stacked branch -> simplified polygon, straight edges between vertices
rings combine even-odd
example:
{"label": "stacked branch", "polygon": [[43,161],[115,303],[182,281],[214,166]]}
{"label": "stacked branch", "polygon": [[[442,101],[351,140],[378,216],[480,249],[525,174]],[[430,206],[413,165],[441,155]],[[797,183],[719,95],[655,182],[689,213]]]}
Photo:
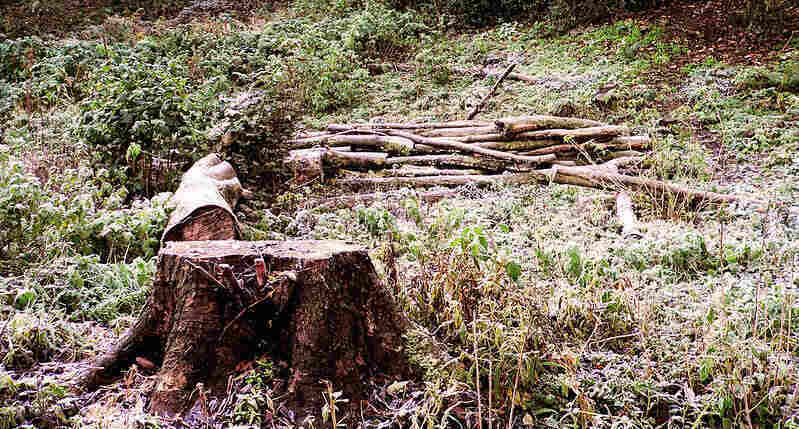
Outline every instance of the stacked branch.
{"label": "stacked branch", "polygon": [[579,166],[612,160],[621,156],[637,156],[649,148],[649,138],[644,136],[629,137],[629,128],[604,124],[593,120],[539,115],[487,121],[474,120],[425,123],[390,123],[330,124],[324,132],[307,135],[289,142],[294,149],[287,161],[293,168],[299,182],[319,177],[325,178],[350,169],[357,178],[359,172],[370,171],[370,177],[406,177],[465,176],[528,171],[547,168],[553,165]]}
{"label": "stacked branch", "polygon": [[474,120],[422,123],[387,123],[331,124],[323,131],[289,141],[293,149],[287,161],[295,173],[295,180],[299,185],[317,179],[335,179],[335,183],[352,186],[454,186],[472,183],[479,184],[558,183],[604,189],[646,192],[655,198],[676,197],[691,204],[702,202],[722,203],[736,201],[737,197],[699,191],[668,183],[620,173],[620,169],[640,162],[652,144],[648,136],[632,136],[628,127],[607,124],[588,119],[534,115],[487,121]]}

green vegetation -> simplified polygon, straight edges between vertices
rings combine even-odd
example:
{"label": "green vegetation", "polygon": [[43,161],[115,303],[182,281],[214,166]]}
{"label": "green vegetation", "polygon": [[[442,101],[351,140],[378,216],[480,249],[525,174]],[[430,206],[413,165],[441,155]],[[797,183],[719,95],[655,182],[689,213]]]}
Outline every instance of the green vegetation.
{"label": "green vegetation", "polygon": [[[30,422],[40,427],[166,426],[144,410],[148,379],[135,368],[86,408],[65,386],[70,375],[53,374],[52,367],[92,356],[120,335],[145,303],[168,213],[164,206],[181,168],[156,169],[157,165],[183,166],[213,150],[223,153],[259,197],[240,206],[252,238],[345,239],[365,246],[411,324],[407,337],[408,357],[420,376],[373,387],[364,422],[402,427],[477,427],[476,416],[504,428],[512,414],[516,427],[799,427],[799,299],[797,198],[799,194],[799,40],[784,38],[767,59],[726,58],[711,49],[700,55],[663,20],[632,18],[596,23],[620,10],[639,11],[654,7],[654,2],[522,2],[299,0],[276,9],[176,21],[144,19],[178,8],[174,2],[115,8],[87,15],[89,27],[60,27],[56,37],[16,35],[23,30],[5,16],[0,19],[0,64],[0,405],[0,429]],[[309,197],[332,192],[322,184],[288,183],[281,165],[287,135],[333,122],[461,119],[496,81],[458,69],[503,68],[513,62],[536,82],[507,81],[484,108],[482,118],[538,113],[583,117],[627,125],[655,141],[644,175],[723,192],[748,193],[771,203],[763,212],[746,206],[690,207],[641,195],[633,196],[644,239],[621,238],[615,214],[593,191],[558,185],[481,189],[463,186],[456,197],[430,205],[409,192],[398,203],[382,202],[333,211],[297,210]],[[262,355],[231,382],[231,400],[217,418],[228,424],[269,427],[299,425],[281,393],[292,377],[290,369]],[[787,2],[748,2],[754,18],[732,13],[753,31],[788,9]],[[341,386],[327,385],[325,416],[347,426],[362,416],[342,416]],[[405,63],[410,67],[376,72],[374,63]]]}

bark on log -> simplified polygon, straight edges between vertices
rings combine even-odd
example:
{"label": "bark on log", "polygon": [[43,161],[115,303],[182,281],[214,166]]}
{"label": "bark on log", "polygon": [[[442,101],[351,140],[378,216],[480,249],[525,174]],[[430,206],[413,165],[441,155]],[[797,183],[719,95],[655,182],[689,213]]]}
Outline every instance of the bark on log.
{"label": "bark on log", "polygon": [[483,135],[496,133],[496,127],[492,125],[491,126],[477,127],[444,128],[431,129],[418,132],[419,135],[426,137],[460,137],[472,135]]}
{"label": "bark on log", "polygon": [[383,201],[403,199],[412,197],[422,201],[433,203],[445,198],[455,198],[458,194],[456,191],[447,189],[435,191],[409,193],[405,191],[399,191],[379,193],[360,194],[314,200],[309,201],[306,207],[323,210],[328,210],[342,208],[351,208],[359,204],[367,204],[376,201]]}
{"label": "bark on log", "polygon": [[410,130],[445,129],[446,128],[463,128],[486,127],[494,127],[493,123],[489,121],[479,121],[470,120],[466,121],[437,122],[429,123],[364,123],[342,124],[331,124],[326,128],[330,132],[341,132],[353,130],[387,129]]}
{"label": "bark on log", "polygon": [[518,140],[529,139],[539,139],[562,138],[570,137],[571,138],[590,138],[597,139],[628,135],[630,131],[628,127],[624,126],[600,126],[596,127],[592,127],[572,129],[549,129],[534,131],[529,131],[513,134],[513,138]]}
{"label": "bark on log", "polygon": [[377,148],[389,153],[400,154],[409,154],[414,150],[414,146],[413,142],[401,137],[371,134],[361,135],[349,135],[339,134],[337,135],[325,136],[306,139],[291,146],[295,149],[299,149],[311,147],[315,145],[322,145],[331,147],[356,145]]}
{"label": "bark on log", "polygon": [[426,176],[453,176],[476,175],[484,174],[482,171],[473,169],[439,169],[434,167],[426,166],[405,165],[399,168],[386,170],[383,172],[388,176],[403,177]]}
{"label": "bark on log", "polygon": [[600,122],[586,119],[550,116],[546,115],[534,115],[499,119],[495,123],[496,127],[499,132],[506,135],[518,134],[524,132],[548,128],[561,129],[571,129],[595,127],[601,127],[607,125]]}
{"label": "bark on log", "polygon": [[[320,400],[318,379],[329,379],[357,404],[362,397],[363,379],[378,374],[407,376],[408,366],[402,352],[405,322],[379,280],[366,251],[356,246],[334,241],[241,242],[229,241],[171,242],[159,253],[157,274],[150,299],[140,319],[124,338],[135,337],[136,341],[122,342],[124,349],[116,348],[113,361],[99,359],[80,382],[84,388],[91,389],[115,376],[139,356],[161,365],[150,403],[150,412],[170,416],[179,415],[191,408],[190,395],[197,382],[213,388],[222,388],[237,363],[254,357],[254,344],[267,339],[273,344],[274,359],[289,362],[294,378],[294,403],[299,407],[316,406]],[[260,284],[253,269],[260,258],[268,269],[268,283]]]}
{"label": "bark on log", "polygon": [[700,203],[727,204],[742,201],[764,207],[762,203],[737,196],[704,191],[665,182],[620,174],[605,168],[601,165],[592,167],[582,166],[575,167],[557,166],[549,169],[535,170],[523,173],[496,175],[442,176],[403,178],[358,178],[337,180],[336,183],[348,185],[422,186],[457,186],[470,183],[477,184],[498,184],[557,183],[601,189],[616,190],[625,189],[631,192],[641,192],[658,200],[674,198],[693,207]]}
{"label": "bark on log", "polygon": [[411,140],[416,143],[433,147],[452,149],[467,153],[474,153],[489,157],[529,164],[536,164],[549,162],[555,159],[554,155],[533,156],[527,157],[505,152],[498,151],[491,149],[487,149],[459,142],[454,140],[436,139],[418,136],[410,133],[399,131],[390,131],[390,134]]}
{"label": "bark on log", "polygon": [[390,157],[385,160],[385,165],[407,165],[411,164],[436,166],[443,167],[457,167],[476,168],[491,171],[501,171],[507,169],[513,169],[514,167],[506,165],[509,163],[499,160],[495,160],[490,158],[469,156],[454,154],[446,155],[428,155],[401,157]]}
{"label": "bark on log", "polygon": [[210,154],[199,160],[183,175],[179,188],[171,198],[167,205],[173,209],[166,228],[162,236],[162,242],[191,239],[198,240],[218,240],[239,238],[238,223],[232,210],[240,198],[251,196],[250,192],[242,187],[231,165],[223,160],[216,154]]}
{"label": "bark on log", "polygon": [[639,239],[643,237],[638,229],[636,217],[633,210],[632,198],[626,192],[619,192],[616,196],[616,209],[617,215],[622,225],[622,236],[626,238],[630,238]]}

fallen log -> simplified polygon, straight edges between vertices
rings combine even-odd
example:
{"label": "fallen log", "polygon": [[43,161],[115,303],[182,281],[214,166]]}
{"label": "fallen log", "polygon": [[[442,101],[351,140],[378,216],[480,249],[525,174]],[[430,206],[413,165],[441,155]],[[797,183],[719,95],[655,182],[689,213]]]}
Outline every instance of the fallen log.
{"label": "fallen log", "polygon": [[497,132],[496,127],[492,126],[476,127],[446,128],[439,128],[418,132],[419,135],[426,137],[460,137],[474,135],[478,135],[493,134]]}
{"label": "fallen log", "polygon": [[[580,152],[582,151],[594,153],[598,152],[620,150],[630,148],[631,144],[597,143],[585,143],[583,144],[562,144],[547,146],[542,148],[524,152],[519,154],[530,156],[540,155],[564,152]],[[636,148],[641,148],[641,146],[636,146]]]}
{"label": "fallen log", "polygon": [[489,121],[476,121],[470,120],[468,121],[434,122],[432,123],[364,123],[342,124],[331,124],[327,126],[327,132],[344,132],[352,130],[396,129],[401,130],[418,130],[433,129],[456,128],[493,127],[493,123]]}
{"label": "fallen log", "polygon": [[306,139],[292,145],[292,149],[301,149],[319,145],[334,147],[339,146],[349,146],[354,145],[367,147],[378,148],[389,153],[404,154],[410,154],[414,149],[414,143],[405,138],[394,136],[373,134],[355,135],[349,135],[341,134],[317,137]]}
{"label": "fallen log", "polygon": [[405,165],[409,164],[428,165],[443,167],[458,167],[477,168],[490,171],[500,171],[514,168],[507,165],[507,162],[484,157],[478,157],[454,154],[448,154],[444,155],[428,155],[401,157],[390,157],[385,160],[385,165]]}
{"label": "fallen log", "polygon": [[167,205],[172,211],[161,239],[162,243],[168,241],[176,241],[189,239],[208,240],[234,239],[239,237],[239,228],[233,209],[241,197],[249,198],[252,194],[242,187],[231,165],[223,161],[218,154],[210,154],[197,161],[183,176],[178,189],[170,199]]}
{"label": "fallen log", "polygon": [[336,180],[336,183],[348,185],[423,186],[456,186],[468,184],[501,184],[556,183],[611,190],[625,189],[631,192],[641,192],[658,199],[673,198],[692,206],[702,203],[727,204],[742,201],[758,204],[748,199],[736,196],[703,191],[665,182],[620,174],[600,164],[594,167],[579,166],[575,167],[557,166],[549,169],[535,170],[523,173],[496,175],[440,176],[401,178],[357,178]]}
{"label": "fallen log", "polygon": [[499,119],[494,122],[499,133],[506,135],[518,134],[523,132],[548,128],[563,129],[594,128],[608,125],[600,122],[586,119],[543,115],[534,115],[532,116],[524,116]]}
{"label": "fallen log", "polygon": [[610,125],[604,126],[571,129],[549,129],[534,131],[527,131],[512,135],[517,140],[530,139],[570,138],[587,138],[598,139],[610,137],[624,136],[628,135],[630,131],[628,127],[624,126],[614,126]]}
{"label": "fallen log", "polygon": [[399,168],[384,170],[385,174],[391,176],[403,177],[426,176],[455,176],[478,175],[483,174],[483,171],[472,169],[439,169],[434,167],[426,166],[405,165]]}
{"label": "fallen log", "polygon": [[446,198],[455,198],[459,193],[451,189],[433,191],[408,193],[407,191],[399,191],[380,193],[359,194],[337,197],[312,200],[308,202],[307,206],[316,210],[327,210],[343,208],[351,208],[359,204],[368,204],[377,201],[383,201],[412,198],[422,201],[433,203]]}
{"label": "fallen log", "polygon": [[525,156],[483,148],[459,142],[454,140],[436,139],[420,136],[405,132],[392,130],[388,132],[392,135],[402,137],[420,144],[438,148],[452,149],[467,153],[474,153],[489,157],[529,164],[536,164],[549,162],[555,159],[555,155],[529,156]]}

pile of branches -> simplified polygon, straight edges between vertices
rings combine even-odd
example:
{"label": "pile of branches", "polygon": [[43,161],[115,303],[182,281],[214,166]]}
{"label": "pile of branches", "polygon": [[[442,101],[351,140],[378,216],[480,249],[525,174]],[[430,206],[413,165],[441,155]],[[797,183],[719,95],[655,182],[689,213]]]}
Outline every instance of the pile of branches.
{"label": "pile of branches", "polygon": [[286,160],[293,170],[297,183],[331,179],[337,184],[363,188],[373,184],[387,187],[416,186],[456,186],[470,183],[485,184],[559,183],[597,188],[643,192],[658,198],[675,198],[689,204],[700,202],[731,202],[738,199],[733,196],[700,191],[673,184],[620,173],[622,167],[639,164],[650,147],[650,139],[645,136],[630,136],[630,130],[624,126],[610,125],[587,119],[536,115],[501,119],[494,121],[464,121],[421,123],[390,123],[330,124],[325,131],[302,135],[288,142],[293,149]]}

